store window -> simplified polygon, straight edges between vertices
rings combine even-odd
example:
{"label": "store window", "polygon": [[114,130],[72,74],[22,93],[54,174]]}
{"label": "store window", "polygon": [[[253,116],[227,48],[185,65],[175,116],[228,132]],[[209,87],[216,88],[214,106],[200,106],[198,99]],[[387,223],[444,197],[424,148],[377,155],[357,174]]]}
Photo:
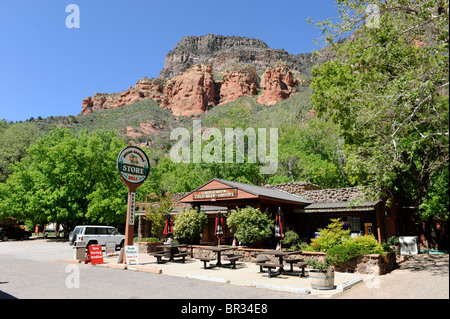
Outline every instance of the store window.
{"label": "store window", "polygon": [[350,225],[351,230],[352,234],[354,232],[361,232],[361,221],[359,216],[348,216],[347,220]]}

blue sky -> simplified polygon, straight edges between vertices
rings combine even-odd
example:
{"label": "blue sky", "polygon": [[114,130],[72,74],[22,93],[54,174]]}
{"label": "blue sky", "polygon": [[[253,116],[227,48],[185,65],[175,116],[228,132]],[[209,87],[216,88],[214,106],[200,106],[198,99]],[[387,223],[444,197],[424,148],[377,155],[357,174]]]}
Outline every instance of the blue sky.
{"label": "blue sky", "polygon": [[[265,41],[273,49],[284,49],[293,54],[313,51],[316,47],[312,39],[320,38],[320,31],[306,22],[309,17],[316,20],[337,17],[337,7],[333,0],[302,1],[298,0],[268,1],[229,0],[225,1],[203,0],[168,0],[164,1],[136,0],[121,1],[107,0],[0,0],[0,120],[17,121],[40,117],[78,115],[81,111],[81,103],[84,98],[99,92],[110,93],[124,91],[145,76],[150,78],[158,76],[164,65],[165,55],[186,35],[198,36],[209,34],[244,36]],[[73,3],[80,9],[80,28],[66,28],[66,6]]]}

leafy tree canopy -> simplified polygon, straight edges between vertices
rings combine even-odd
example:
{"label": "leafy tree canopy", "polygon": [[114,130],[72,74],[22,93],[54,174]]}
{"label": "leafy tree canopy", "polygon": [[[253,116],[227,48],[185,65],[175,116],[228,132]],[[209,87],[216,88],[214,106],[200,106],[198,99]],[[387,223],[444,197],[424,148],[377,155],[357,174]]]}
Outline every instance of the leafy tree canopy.
{"label": "leafy tree canopy", "polygon": [[440,178],[448,167],[449,154],[448,149],[449,142],[448,55],[448,0],[401,0],[364,2],[353,0],[337,0],[340,16],[338,21],[327,20],[316,23],[323,29],[325,41],[330,44],[335,58],[314,69],[312,84],[313,91],[312,100],[320,116],[331,119],[339,125],[345,139],[346,169],[352,182],[358,184],[375,185],[381,190],[396,194],[410,195],[419,202],[422,215],[432,218],[437,216],[448,218],[448,203],[445,214],[441,209],[438,213],[430,211],[431,199],[424,205],[425,199],[431,187],[434,192],[433,198],[442,197],[436,193],[442,188]]}

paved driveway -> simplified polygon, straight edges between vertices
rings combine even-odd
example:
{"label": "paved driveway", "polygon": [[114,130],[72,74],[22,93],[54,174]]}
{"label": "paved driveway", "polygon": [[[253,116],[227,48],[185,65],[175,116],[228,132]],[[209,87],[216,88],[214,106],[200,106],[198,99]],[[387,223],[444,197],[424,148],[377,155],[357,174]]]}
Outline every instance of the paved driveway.
{"label": "paved driveway", "polygon": [[449,299],[449,255],[432,255],[423,254],[414,256],[399,265],[399,267],[390,273],[382,276],[377,277],[372,280],[362,283],[343,293],[339,294],[336,298],[343,299]]}

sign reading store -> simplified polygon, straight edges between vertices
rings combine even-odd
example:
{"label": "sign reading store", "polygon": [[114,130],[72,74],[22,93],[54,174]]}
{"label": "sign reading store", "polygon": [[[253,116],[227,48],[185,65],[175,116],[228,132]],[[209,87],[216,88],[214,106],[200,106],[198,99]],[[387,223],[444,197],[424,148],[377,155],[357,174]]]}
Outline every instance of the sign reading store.
{"label": "sign reading store", "polygon": [[[128,193],[127,218],[125,232],[125,247],[129,246],[133,246],[134,234],[135,207],[136,195],[136,189],[141,185],[142,185],[147,178],[149,174],[150,167],[148,158],[143,150],[137,147],[131,146],[123,149],[120,153],[117,159],[117,169],[122,180],[128,188],[129,192]],[[127,261],[129,258],[130,251],[125,251]]]}
{"label": "sign reading store", "polygon": [[236,198],[238,194],[238,190],[235,188],[231,188],[233,189],[221,189],[213,190],[197,191],[193,193],[193,199],[195,200],[214,199],[235,198]]}
{"label": "sign reading store", "polygon": [[118,170],[121,177],[127,182],[135,184],[139,184],[143,182],[147,177],[149,173],[149,162],[147,157],[145,153],[140,149],[136,147],[129,147],[122,150],[118,157],[117,164]]}

